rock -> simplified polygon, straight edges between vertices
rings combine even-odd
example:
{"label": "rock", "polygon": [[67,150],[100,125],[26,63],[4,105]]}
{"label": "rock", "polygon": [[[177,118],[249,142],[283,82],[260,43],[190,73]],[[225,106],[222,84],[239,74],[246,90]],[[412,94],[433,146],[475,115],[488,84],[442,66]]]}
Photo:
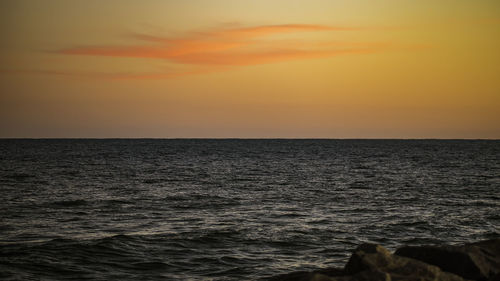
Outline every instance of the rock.
{"label": "rock", "polygon": [[488,279],[488,281],[500,281],[500,274],[497,274],[493,276]]}
{"label": "rock", "polygon": [[500,281],[500,239],[496,239],[458,246],[437,246],[403,247],[397,250],[394,255],[382,246],[373,244],[363,244],[356,248],[343,270],[332,268],[308,272],[304,271],[281,275],[273,277],[269,281],[397,281],[401,280],[414,281],[463,281],[467,279],[482,281]]}
{"label": "rock", "polygon": [[460,276],[466,279],[478,280],[478,281],[499,279],[500,273],[500,239],[495,239],[459,246],[411,246],[399,248],[394,254],[418,260],[440,267],[444,271],[450,272]]}
{"label": "rock", "polygon": [[363,244],[356,249],[349,260],[344,269],[345,273],[352,276],[342,279],[334,279],[337,280],[422,280],[438,280],[463,281],[462,278],[454,274],[442,271],[440,268],[409,258],[393,255],[386,249],[380,245],[370,244]]}
{"label": "rock", "polygon": [[345,273],[349,275],[355,274],[367,270],[375,270],[380,267],[385,267],[389,263],[391,258],[391,254],[388,250],[383,247],[379,245],[373,244],[362,244],[355,249],[351,257],[346,265],[344,269]]}

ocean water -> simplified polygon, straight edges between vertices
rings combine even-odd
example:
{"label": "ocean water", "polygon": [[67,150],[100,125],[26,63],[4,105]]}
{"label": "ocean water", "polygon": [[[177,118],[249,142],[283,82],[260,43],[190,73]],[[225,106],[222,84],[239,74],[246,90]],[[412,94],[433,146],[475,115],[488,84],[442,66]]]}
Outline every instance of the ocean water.
{"label": "ocean water", "polygon": [[391,249],[405,244],[462,243],[500,236],[500,141],[425,140],[137,140],[0,140],[0,280],[256,280],[286,272],[344,265],[353,249],[362,242],[379,243]]}

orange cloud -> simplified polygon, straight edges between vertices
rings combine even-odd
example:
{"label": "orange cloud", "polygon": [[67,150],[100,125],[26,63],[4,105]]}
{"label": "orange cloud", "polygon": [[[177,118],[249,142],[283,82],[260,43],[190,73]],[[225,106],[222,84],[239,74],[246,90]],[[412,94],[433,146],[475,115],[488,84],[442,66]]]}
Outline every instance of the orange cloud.
{"label": "orange cloud", "polygon": [[[173,38],[165,38],[141,34],[134,34],[135,38],[156,43],[159,45],[147,46],[112,46],[90,47],[79,47],[60,50],[62,54],[107,56],[173,59],[191,54],[206,54],[217,53],[218,56],[223,51],[251,46],[253,47],[258,46],[262,42],[251,39],[271,34],[278,33],[312,31],[341,30],[352,30],[347,28],[333,27],[318,25],[306,25],[293,24],[288,25],[275,25],[228,29],[192,33],[189,37]],[[279,46],[281,49],[285,46]],[[183,60],[176,59],[181,62]]]}
{"label": "orange cloud", "polygon": [[279,33],[313,31],[340,31],[357,30],[354,28],[340,27],[336,27],[321,25],[295,24],[284,24],[282,25],[269,25],[252,27],[248,27],[231,29],[227,29],[216,32],[208,33],[207,34],[222,36],[228,35],[229,36],[236,36],[255,37],[262,36],[275,33]]}
{"label": "orange cloud", "polygon": [[331,56],[339,54],[356,53],[369,52],[369,50],[361,49],[329,50],[309,50],[287,49],[281,50],[274,50],[255,52],[224,54],[217,53],[211,54],[203,53],[193,54],[186,56],[177,57],[172,59],[173,61],[181,63],[199,64],[216,65],[232,65],[237,66],[261,64],[277,62],[298,59],[315,58]]}
{"label": "orange cloud", "polygon": [[[63,49],[57,53],[69,55],[90,55],[94,56],[148,58],[167,60],[176,64],[213,66],[215,71],[221,66],[239,66],[261,64],[300,59],[326,57],[340,54],[370,52],[380,49],[380,44],[368,43],[330,42],[308,42],[304,40],[288,40],[277,41],[267,40],[263,37],[273,34],[279,34],[297,32],[353,31],[357,28],[327,26],[323,25],[291,24],[282,25],[267,25],[250,27],[228,28],[222,28],[198,32],[191,32],[179,37],[162,37],[143,34],[132,34],[135,38],[144,42],[143,44],[134,46],[86,46]],[[165,78],[199,73],[199,71],[190,71],[177,74],[126,75],[122,76],[139,78],[152,77]]]}

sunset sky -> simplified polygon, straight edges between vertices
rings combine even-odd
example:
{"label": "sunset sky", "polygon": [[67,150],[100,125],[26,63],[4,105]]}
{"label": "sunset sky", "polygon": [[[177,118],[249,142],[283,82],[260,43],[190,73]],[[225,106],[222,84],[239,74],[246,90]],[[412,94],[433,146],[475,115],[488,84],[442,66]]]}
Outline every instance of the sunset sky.
{"label": "sunset sky", "polygon": [[0,4],[0,137],[126,137],[177,138],[181,137],[242,138],[500,138],[500,0],[432,0],[329,0],[142,0],[85,0],[79,1],[57,0],[2,0]]}

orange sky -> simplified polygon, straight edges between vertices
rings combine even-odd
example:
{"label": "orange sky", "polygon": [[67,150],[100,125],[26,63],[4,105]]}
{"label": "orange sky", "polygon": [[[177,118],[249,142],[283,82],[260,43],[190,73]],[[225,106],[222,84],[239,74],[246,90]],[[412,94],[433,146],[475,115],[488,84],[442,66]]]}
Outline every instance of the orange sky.
{"label": "orange sky", "polygon": [[310,0],[245,1],[241,0],[145,1],[68,1],[6,0],[0,2],[1,25],[0,74],[0,137],[138,137],[171,138],[175,137],[306,138],[500,138],[500,1],[429,1],[364,0],[342,1]]}

